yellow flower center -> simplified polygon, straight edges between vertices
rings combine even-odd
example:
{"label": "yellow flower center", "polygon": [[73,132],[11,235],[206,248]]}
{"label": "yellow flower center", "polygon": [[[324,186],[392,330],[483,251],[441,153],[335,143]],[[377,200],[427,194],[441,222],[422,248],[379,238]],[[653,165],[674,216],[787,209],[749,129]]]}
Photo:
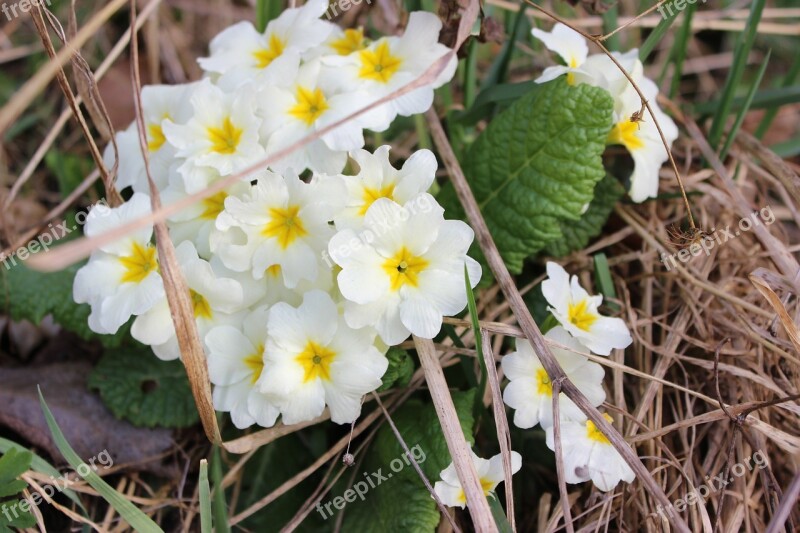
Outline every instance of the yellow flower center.
{"label": "yellow flower center", "polygon": [[231,154],[235,153],[243,133],[242,129],[235,126],[231,121],[230,117],[226,117],[221,126],[217,128],[208,126],[207,131],[208,139],[212,144],[211,151],[223,154]]}
{"label": "yellow flower center", "polygon": [[[567,83],[570,85],[575,85],[576,79],[575,81],[575,76],[573,72],[568,72],[567,75]],[[574,69],[578,67],[578,62],[576,58],[572,57],[569,62],[569,67]]]}
{"label": "yellow flower center", "polygon": [[608,136],[607,144],[621,144],[631,151],[644,147],[644,141],[638,137],[638,132],[640,127],[638,123],[625,119],[614,126]]}
{"label": "yellow flower center", "polygon": [[244,360],[245,365],[252,371],[251,384],[255,384],[260,377],[264,367],[263,354],[264,349],[263,345],[259,345],[256,349],[256,352],[246,357]]}
{"label": "yellow flower center", "polygon": [[290,115],[304,122],[310,126],[329,108],[327,101],[323,92],[319,88],[312,90],[302,87],[297,87],[296,104],[287,111]]}
{"label": "yellow flower center", "polygon": [[305,236],[307,232],[303,224],[302,220],[298,215],[300,208],[299,206],[290,206],[286,208],[269,208],[270,222],[265,225],[262,231],[262,235],[269,238],[276,238],[282,249],[286,249],[293,242],[299,237]]}
{"label": "yellow flower center", "polygon": [[592,325],[597,320],[598,315],[588,310],[588,297],[575,304],[569,303],[568,309],[568,319],[570,323],[585,331],[589,331]]}
{"label": "yellow flower center", "polygon": [[330,381],[330,366],[336,356],[335,352],[312,341],[309,341],[304,350],[296,357],[296,361],[302,365],[305,371],[304,382],[308,382],[319,377],[325,381]]}
{"label": "yellow flower center", "polygon": [[395,185],[391,184],[379,189],[364,187],[362,198],[364,203],[359,212],[361,216],[365,215],[367,211],[374,201],[380,198],[387,198],[393,200],[393,196]]}
{"label": "yellow flower center", "polygon": [[262,49],[256,50],[253,54],[258,68],[266,68],[275,59],[282,54],[285,48],[285,43],[273,33],[270,36],[267,47]]}
{"label": "yellow flower center", "polygon": [[211,220],[215,220],[220,213],[224,210],[224,202],[228,195],[225,191],[221,191],[204,199],[202,203],[204,210],[201,216],[202,219]]}
{"label": "yellow flower center", "polygon": [[[486,479],[480,477],[480,482],[485,496],[489,496],[490,492],[493,491],[496,485],[493,481]],[[461,489],[457,497],[457,501],[460,503],[466,503],[466,497],[465,493],[463,489]]]}
{"label": "yellow flower center", "polygon": [[[586,424],[587,432],[587,437],[591,440],[601,443],[606,444],[610,444],[610,442],[606,436],[601,432],[591,420],[587,420]],[[613,421],[612,417],[606,413],[603,413],[603,417],[610,423]]]}
{"label": "yellow flower center", "polygon": [[537,392],[541,395],[552,396],[552,384],[548,375],[546,371],[542,368],[537,370],[536,375],[537,385],[538,383]]}
{"label": "yellow flower center", "polygon": [[165,135],[164,135],[162,127],[160,123],[149,124],[148,131],[148,147],[149,151],[154,152],[161,148],[166,141]]}
{"label": "yellow flower center", "polygon": [[418,283],[418,277],[428,266],[429,262],[423,258],[414,256],[408,251],[406,247],[402,247],[392,258],[386,260],[382,266],[385,271],[389,276],[391,281],[391,290],[396,291],[406,284],[416,287]]}
{"label": "yellow flower center", "polygon": [[131,251],[131,255],[119,258],[120,263],[125,267],[125,271],[122,276],[121,283],[131,282],[138,283],[145,279],[153,270],[157,270],[158,266],[155,247],[148,244],[144,246],[140,245],[138,242],[134,242]]}
{"label": "yellow flower center", "polygon": [[207,300],[203,295],[191,289],[190,290],[190,295],[193,305],[194,316],[198,318],[212,319],[213,313]]}
{"label": "yellow flower center", "polygon": [[277,278],[281,273],[281,269],[280,265],[277,264],[269,266],[266,270],[266,274],[274,278]]}
{"label": "yellow flower center", "polygon": [[342,38],[333,41],[330,45],[338,54],[344,56],[364,48],[365,46],[365,41],[363,31],[360,27],[359,29],[346,29]]}
{"label": "yellow flower center", "polygon": [[373,50],[367,49],[360,51],[361,68],[359,72],[359,76],[364,79],[369,79],[387,84],[400,67],[402,63],[402,58],[392,55],[389,46],[388,41],[384,40]]}

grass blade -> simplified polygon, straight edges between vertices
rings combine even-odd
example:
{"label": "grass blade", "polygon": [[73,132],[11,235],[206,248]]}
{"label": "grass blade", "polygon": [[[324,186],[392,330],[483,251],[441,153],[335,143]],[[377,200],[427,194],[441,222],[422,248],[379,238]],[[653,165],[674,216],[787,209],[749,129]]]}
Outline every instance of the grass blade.
{"label": "grass blade", "polygon": [[465,263],[464,270],[465,284],[468,302],[468,308],[471,322],[475,337],[475,345],[478,359],[481,369],[481,376],[478,388],[478,392],[475,397],[475,406],[474,408],[476,421],[483,410],[483,399],[488,377],[488,371],[484,360],[482,344],[482,334],[480,329],[475,298],[469,280],[468,271]]}
{"label": "grass blade", "polygon": [[677,19],[677,13],[675,15],[664,19],[656,26],[639,49],[639,58],[644,63],[655,47],[657,43],[661,41],[672,24]]}
{"label": "grass blade", "polygon": [[[137,531],[148,533],[163,533],[162,529],[146,515],[106,482],[89,467],[87,474],[82,476],[103,498],[113,507],[126,522]],[[38,390],[41,407],[55,444],[58,449],[73,469],[77,471],[85,464],[68,443],[53,416],[39,388]]]}
{"label": "grass blade", "polygon": [[673,61],[674,66],[669,95],[672,100],[678,92],[682,76],[683,65],[686,55],[689,40],[692,35],[691,26],[692,21],[696,8],[696,4],[690,4],[684,13],[684,18],[674,43],[672,51]]}
{"label": "grass blade", "polygon": [[729,132],[719,156],[720,160],[724,160],[740,128],[749,109],[756,92],[762,80],[769,62],[771,52],[771,48],[760,66],[755,79],[752,84],[745,99],[745,103],[739,112]]}
{"label": "grass blade", "polygon": [[754,0],[744,31],[739,37],[734,54],[734,61],[728,74],[719,105],[714,115],[708,138],[710,144],[714,149],[718,146],[724,130],[726,122],[736,90],[741,80],[749,54],[753,46],[758,27],[765,4],[765,0]]}
{"label": "grass blade", "polygon": [[595,275],[597,286],[604,298],[604,302],[608,308],[614,312],[618,312],[621,309],[617,303],[608,301],[609,298],[616,299],[616,293],[614,284],[611,275],[606,255],[603,253],[598,253],[593,256],[595,269]]}
{"label": "grass blade", "polygon": [[[774,119],[777,115],[780,106],[773,106],[766,111],[755,133],[755,137],[761,140]],[[785,88],[791,87],[794,83],[800,71],[800,55],[795,55],[794,61],[789,71],[784,78],[780,87]]]}
{"label": "grass blade", "polygon": [[212,517],[210,491],[208,476],[208,463],[206,459],[201,459],[200,463],[199,486],[199,499],[201,526],[201,533],[212,533]]}
{"label": "grass blade", "polygon": [[224,489],[222,484],[223,478],[222,460],[219,446],[214,445],[212,453],[211,466],[211,479],[213,483],[212,505],[213,517],[216,533],[226,533],[230,532],[230,528],[228,519],[227,504]]}

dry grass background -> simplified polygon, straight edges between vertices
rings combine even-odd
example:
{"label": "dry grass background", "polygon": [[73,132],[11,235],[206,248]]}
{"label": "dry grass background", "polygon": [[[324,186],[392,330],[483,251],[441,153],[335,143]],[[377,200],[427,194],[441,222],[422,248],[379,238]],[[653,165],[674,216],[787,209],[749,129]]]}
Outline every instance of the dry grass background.
{"label": "dry grass background", "polygon": [[[707,147],[702,131],[682,104],[711,99],[718,92],[733,53],[726,38],[716,47],[693,37],[689,41],[685,73],[690,79],[672,102],[664,101],[682,130],[672,152],[684,178],[696,224],[707,232],[726,227],[769,205],[777,220],[716,246],[711,252],[667,271],[660,261],[661,252],[673,253],[683,245],[669,229],[687,220],[675,176],[664,167],[661,193],[674,193],[674,199],[635,205],[620,203],[601,237],[561,262],[568,271],[580,273],[584,284],[591,285],[592,254],[602,250],[608,256],[624,318],[634,334],[634,343],[626,352],[595,360],[607,367],[608,411],[669,499],[675,501],[720,474],[729,479],[731,468],[758,452],[767,458],[769,468],[756,468],[708,495],[706,505],[690,505],[686,521],[691,531],[792,531],[800,522],[796,501],[800,488],[800,333],[800,271],[797,262],[800,196],[797,161],[783,161],[746,134],[739,134],[729,157],[721,163]],[[98,193],[89,187],[99,176],[95,170],[64,203],[53,187],[53,177],[41,161],[53,145],[63,152],[89,156],[89,137],[102,149],[112,128],[122,128],[135,118],[125,2],[116,2],[117,12],[102,1],[78,4],[79,29],[94,21],[99,29],[88,34],[81,53],[99,81],[95,92],[66,71],[76,98],[83,99],[87,135],[83,135],[52,76],[43,76],[42,43],[29,16],[14,19],[0,27],[0,59],[5,77],[31,82],[8,100],[0,112],[0,125],[15,127],[32,114],[38,120],[3,143],[0,166],[3,249],[13,250],[74,202],[86,202]],[[199,78],[195,57],[204,55],[209,39],[232,22],[253,17],[252,6],[221,1],[154,0],[140,4],[140,69],[143,83],[179,83]],[[640,480],[604,495],[587,485],[567,486],[572,528],[577,531],[659,531],[671,527],[657,514],[654,496]],[[148,486],[137,473],[114,472],[116,488],[158,521],[177,509],[183,532],[197,530],[197,490],[184,476],[159,486]],[[233,525],[263,508],[316,471],[328,470],[319,488],[286,527],[296,527],[345,471],[337,460],[351,441],[345,436],[314,463],[243,512],[232,516]],[[521,335],[510,301],[496,285],[478,293],[478,308],[491,351],[499,358],[505,338]],[[515,520],[520,531],[565,529],[558,493],[549,494],[518,507]],[[368,17],[381,32],[394,33],[401,21],[392,1],[378,0],[349,11],[339,23],[353,27]],[[732,34],[744,29],[748,2],[739,2],[738,8],[720,12],[710,4],[695,18],[693,29]],[[799,10],[768,8],[760,35],[800,35]],[[467,348],[437,345],[441,367],[457,364],[456,354],[475,355],[474,336],[464,322],[453,320]],[[796,133],[798,107],[785,105],[764,143],[786,141]],[[98,498],[89,498],[97,530],[122,531],[126,525]],[[376,409],[357,422],[352,435],[360,450],[369,443],[384,415]],[[531,79],[544,57],[521,45],[523,56],[513,62],[511,71],[515,79]],[[241,475],[254,451],[229,456],[225,482],[237,500]],[[407,388],[382,397],[390,412],[427,382],[420,368]],[[625,44],[636,45],[643,28],[652,28],[660,17],[652,15],[634,21],[619,34]],[[189,433],[178,444],[179,456],[201,457],[208,446]],[[418,143],[416,132],[410,131],[391,141],[398,157],[406,157]],[[647,69],[654,76],[663,67],[672,37],[668,33]],[[277,427],[242,445],[242,449],[263,444],[299,428]],[[601,18],[585,14],[572,22],[591,33],[600,33]],[[619,24],[643,11],[639,2],[622,1]],[[486,2],[495,16],[520,6],[504,0]],[[66,28],[70,9],[63,3],[54,13]],[[95,490],[79,482],[72,487],[92,497]],[[24,478],[33,484],[47,479],[31,471]],[[460,526],[470,529],[466,513],[457,513]],[[758,113],[750,113],[744,127],[757,124]],[[751,65],[764,58],[754,50]],[[64,508],[77,522],[86,520]],[[108,118],[96,103],[102,98]],[[442,520],[440,532],[452,527]],[[533,284],[518,288],[523,295]]]}

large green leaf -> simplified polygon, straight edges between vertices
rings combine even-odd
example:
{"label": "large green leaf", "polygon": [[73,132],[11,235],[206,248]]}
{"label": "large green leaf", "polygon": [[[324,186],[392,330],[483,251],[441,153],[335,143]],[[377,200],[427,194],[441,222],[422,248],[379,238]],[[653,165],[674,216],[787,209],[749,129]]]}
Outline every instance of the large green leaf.
{"label": "large green leaf", "polygon": [[35,527],[36,519],[28,508],[21,508],[20,503],[21,492],[28,486],[26,482],[17,478],[30,468],[33,457],[31,451],[10,448],[0,458],[0,500],[20,494],[20,496],[12,498],[7,501],[0,502],[0,533],[11,532],[10,527],[21,528]]}
{"label": "large green leaf", "polygon": [[124,347],[117,350],[108,350],[89,376],[88,385],[98,389],[104,402],[118,418],[125,419],[138,426],[186,427],[195,424],[198,420],[198,415],[184,367],[179,361],[160,361],[147,347],[136,348]]}
{"label": "large green leaf", "polygon": [[[433,499],[413,468],[402,459],[404,452],[388,424],[380,429],[350,487],[348,483],[340,483],[329,497],[333,500],[350,489],[362,489],[364,500],[356,499],[340,511],[329,505],[334,514],[330,519],[334,520],[337,512],[345,512],[343,531],[377,532],[382,531],[427,532],[434,531],[440,519],[440,514]],[[439,479],[439,474],[452,460],[433,405],[417,400],[410,400],[394,413],[393,419],[405,442],[416,458],[429,481],[433,484]],[[452,395],[463,431],[468,441],[472,442],[474,390],[466,392],[456,392]],[[374,488],[367,484],[367,475],[376,484]],[[378,484],[379,475],[387,478]]]}
{"label": "large green leaf", "polygon": [[616,203],[625,193],[624,187],[612,176],[608,175],[595,186],[594,197],[587,210],[578,221],[562,222],[561,227],[563,238],[549,243],[546,248],[547,254],[559,257],[564,256],[574,251],[584,248],[592,238],[599,235]]}
{"label": "large green leaf", "polygon": [[[564,238],[561,225],[580,219],[582,208],[592,200],[595,186],[605,174],[601,158],[612,123],[613,102],[607,91],[584,84],[570,86],[562,79],[557,79],[533,90],[520,98],[495,118],[470,149],[462,163],[470,185],[503,259],[512,273],[521,272],[524,259],[543,249],[548,243]],[[442,191],[441,202],[456,215],[461,211],[453,198],[452,187]]]}

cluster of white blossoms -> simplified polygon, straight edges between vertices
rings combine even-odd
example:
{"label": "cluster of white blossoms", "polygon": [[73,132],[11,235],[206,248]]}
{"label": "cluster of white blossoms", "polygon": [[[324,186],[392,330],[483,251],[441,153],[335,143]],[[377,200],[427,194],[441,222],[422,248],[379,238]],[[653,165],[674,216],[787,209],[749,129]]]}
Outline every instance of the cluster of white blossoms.
{"label": "cluster of white blossoms", "polygon": [[[558,345],[551,347],[551,351],[571,382],[580,390],[595,407],[600,406],[607,398],[603,387],[604,369],[584,355],[587,350],[607,357],[612,349],[624,349],[633,341],[624,322],[620,318],[605,317],[598,312],[598,307],[602,302],[602,295],[591,296],[580,285],[576,276],[570,277],[559,264],[547,262],[548,278],[542,282],[542,292],[549,305],[548,309],[559,324],[545,333],[545,338]],[[572,401],[562,392],[559,396],[559,416],[566,483],[578,483],[590,480],[602,491],[612,490],[621,480],[632,482],[635,474],[607,439]],[[546,444],[554,451],[553,387],[549,377],[530,343],[524,339],[516,339],[516,351],[503,356],[501,363],[505,376],[510,380],[503,393],[504,402],[515,411],[513,421],[516,426],[525,429],[540,425],[546,431]],[[610,415],[603,414],[610,421]]]}
{"label": "cluster of white blossoms", "polygon": [[[565,64],[546,68],[536,82],[545,83],[565,74],[569,85],[584,83],[606,89],[614,99],[613,127],[608,137],[607,143],[622,145],[630,154],[634,162],[634,170],[630,180],[630,198],[636,202],[641,202],[658,194],[659,172],[668,155],[654,121],[647,110],[638,120],[633,120],[642,110],[641,98],[629,80],[605,53],[589,55],[586,40],[581,34],[561,23],[557,23],[549,33],[538,29],[532,29],[533,36],[542,41],[547,48],[561,57]],[[623,54],[616,52],[611,53],[640,89],[651,108],[669,146],[674,142],[678,135],[677,127],[670,117],[665,114],[657,104],[658,86],[644,75],[642,62],[638,59],[638,49],[633,49]]]}
{"label": "cluster of white blossoms", "polygon": [[[211,42],[209,57],[198,60],[206,75],[201,81],[180,86],[149,86],[142,89],[143,113],[150,173],[166,206],[227,178],[236,175],[410,83],[449,56],[439,78],[340,125],[260,171],[173,215],[166,221],[180,267],[188,285],[196,322],[207,356],[215,409],[230,413],[235,427],[298,423],[319,417],[327,407],[334,423],[350,423],[359,417],[363,395],[378,388],[388,365],[385,351],[412,335],[432,339],[440,330],[443,318],[466,308],[465,265],[473,288],[482,274],[479,265],[466,254],[475,234],[464,222],[445,220],[442,207],[426,192],[433,183],[438,162],[428,149],[413,153],[398,170],[391,164],[388,145],[366,152],[362,130],[385,131],[396,117],[425,112],[432,104],[434,90],[452,77],[457,61],[451,50],[437,42],[442,23],[432,13],[412,12],[403,35],[368,40],[360,29],[344,29],[320,19],[328,7],[326,0],[311,0],[302,7],[285,11],[260,33],[247,21],[226,29]],[[90,329],[111,335],[132,318],[131,335],[166,361],[181,356],[163,284],[151,225],[95,251],[74,279],[74,300],[91,304]],[[135,123],[116,135],[119,159],[116,187],[131,198],[120,207],[88,214],[85,233],[93,237],[151,213],[150,190]],[[104,154],[109,168],[115,163],[111,145]]]}

